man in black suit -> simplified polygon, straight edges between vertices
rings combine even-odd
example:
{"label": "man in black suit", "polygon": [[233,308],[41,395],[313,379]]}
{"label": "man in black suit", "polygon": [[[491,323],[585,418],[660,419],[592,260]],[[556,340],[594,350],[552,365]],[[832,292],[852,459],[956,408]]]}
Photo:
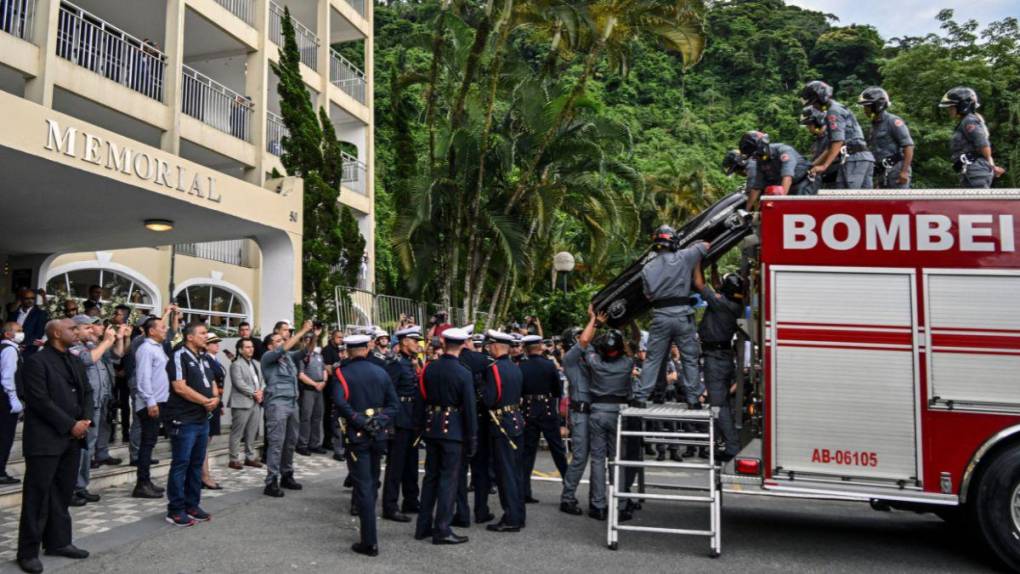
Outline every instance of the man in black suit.
{"label": "man in black suit", "polygon": [[24,572],[41,573],[44,567],[38,557],[40,544],[45,546],[45,554],[77,559],[86,558],[89,553],[72,545],[71,519],[68,509],[79,467],[81,447],[93,418],[92,390],[82,363],[68,353],[68,349],[78,341],[74,322],[67,319],[49,321],[45,327],[47,345],[24,363],[23,383],[25,399],[25,419],[23,437],[23,451],[26,463],[17,555],[19,565]]}
{"label": "man in black suit", "polygon": [[9,314],[8,320],[16,322],[22,327],[22,331],[25,333],[23,358],[27,359],[40,349],[44,343],[43,339],[48,318],[47,312],[36,304],[36,292],[28,287],[19,291],[19,306]]}

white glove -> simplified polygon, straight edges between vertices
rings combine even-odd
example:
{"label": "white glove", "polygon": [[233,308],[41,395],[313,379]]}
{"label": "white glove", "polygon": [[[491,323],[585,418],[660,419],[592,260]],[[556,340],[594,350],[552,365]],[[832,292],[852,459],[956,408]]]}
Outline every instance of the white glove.
{"label": "white glove", "polygon": [[11,413],[16,414],[20,413],[24,410],[24,406],[19,400],[15,393],[9,393],[8,395],[11,406]]}

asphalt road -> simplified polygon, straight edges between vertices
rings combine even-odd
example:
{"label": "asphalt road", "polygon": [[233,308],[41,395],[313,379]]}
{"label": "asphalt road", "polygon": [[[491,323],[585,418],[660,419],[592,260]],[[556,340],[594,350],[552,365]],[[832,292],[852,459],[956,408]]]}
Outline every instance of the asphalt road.
{"label": "asphalt road", "polygon": [[[265,497],[255,488],[209,501],[205,508],[215,516],[212,522],[185,529],[170,527],[158,516],[75,541],[94,554],[85,561],[45,558],[46,572],[103,573],[131,573],[354,572],[359,574],[425,572],[589,572],[710,572],[714,573],[785,572],[992,572],[1001,570],[985,551],[936,517],[905,512],[874,512],[864,504],[727,495],[723,512],[723,556],[709,559],[707,539],[622,532],[618,552],[605,546],[605,524],[586,517],[574,517],[558,512],[559,484],[537,480],[533,486],[541,504],[528,506],[528,528],[517,534],[494,534],[479,526],[458,531],[472,538],[466,545],[441,547],[413,539],[413,525],[379,521],[380,557],[369,558],[351,553],[350,545],[357,540],[357,521],[346,513],[350,491],[341,488],[342,473],[338,468],[306,483],[304,490],[277,500]],[[685,507],[659,502],[647,503],[634,524],[699,528],[708,524],[704,507]],[[0,571],[15,571],[15,565],[8,562]],[[498,501],[494,496],[489,504],[498,510]]]}

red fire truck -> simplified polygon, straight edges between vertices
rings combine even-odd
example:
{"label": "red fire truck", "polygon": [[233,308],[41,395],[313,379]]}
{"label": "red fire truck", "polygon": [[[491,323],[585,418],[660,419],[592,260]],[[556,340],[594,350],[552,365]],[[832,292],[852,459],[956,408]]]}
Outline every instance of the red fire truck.
{"label": "red fire truck", "polygon": [[[831,191],[814,197],[764,196],[756,219],[743,211],[745,197],[738,192],[718,202],[678,231],[680,248],[699,240],[710,240],[709,264],[739,244],[742,268],[749,276],[751,313],[738,345],[738,395],[745,448],[721,470],[723,491],[870,502],[875,508],[930,511],[973,528],[1008,565],[1020,572],[1020,252],[1020,191],[927,190],[923,191]],[[607,312],[611,326],[622,325],[649,307],[641,289],[640,270],[653,254],[647,253],[592,299],[596,309]]]}
{"label": "red fire truck", "polygon": [[934,511],[947,518],[971,521],[1004,562],[1020,571],[1020,252],[1020,191],[932,191],[833,192],[813,197],[765,197],[761,203],[757,233],[744,241],[745,260],[752,263],[752,317],[748,329],[755,357],[747,361],[758,414],[752,421],[756,436],[723,476],[725,490],[869,501],[876,507]]}

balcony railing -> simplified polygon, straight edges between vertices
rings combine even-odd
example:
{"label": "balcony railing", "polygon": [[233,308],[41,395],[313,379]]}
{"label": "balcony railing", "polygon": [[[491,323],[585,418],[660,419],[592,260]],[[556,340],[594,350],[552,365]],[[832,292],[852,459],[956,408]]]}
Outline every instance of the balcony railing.
{"label": "balcony railing", "polygon": [[342,185],[354,192],[363,195],[367,195],[367,166],[355,157],[345,152],[342,152],[343,162],[342,166],[341,181]]}
{"label": "balcony railing", "polygon": [[225,8],[250,26],[254,26],[254,0],[216,0],[216,2]]}
{"label": "balcony railing", "polygon": [[365,18],[365,0],[345,0],[361,17]]}
{"label": "balcony railing", "polygon": [[223,132],[248,142],[251,142],[251,126],[253,114],[253,104],[249,97],[241,95],[184,64],[182,68],[182,112],[199,120]]}
{"label": "balcony railing", "polygon": [[32,41],[33,18],[35,12],[36,0],[0,0],[0,30],[27,41]]}
{"label": "balcony railing", "polygon": [[245,239],[212,242],[177,244],[176,249],[177,254],[190,256],[245,267],[251,267],[248,247]]}
{"label": "balcony railing", "polygon": [[278,156],[282,156],[282,141],[283,137],[291,135],[289,131],[281,117],[270,111],[267,111],[267,126],[266,141],[267,151],[272,154]]}
{"label": "balcony railing", "polygon": [[116,28],[99,18],[67,2],[62,2],[59,10],[56,49],[57,55],[78,65],[158,101],[163,101],[163,91],[166,63],[166,57],[152,42],[140,40]]}
{"label": "balcony railing", "polygon": [[330,61],[330,77],[331,83],[339,88],[364,105],[366,92],[365,87],[366,83],[364,73],[335,50],[331,48],[330,52],[331,56]]}
{"label": "balcony railing", "polygon": [[[300,55],[300,61],[313,70],[317,70],[317,56],[320,43],[318,37],[306,26],[291,16],[295,31],[296,42]],[[270,38],[281,50],[284,46],[283,29],[284,8],[275,2],[270,2]]]}

